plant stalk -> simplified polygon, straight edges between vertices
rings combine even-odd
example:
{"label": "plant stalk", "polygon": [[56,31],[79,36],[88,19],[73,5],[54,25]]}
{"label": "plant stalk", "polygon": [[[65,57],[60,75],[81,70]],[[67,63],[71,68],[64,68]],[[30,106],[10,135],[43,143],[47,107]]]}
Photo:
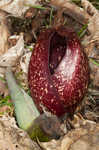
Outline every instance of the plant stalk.
{"label": "plant stalk", "polygon": [[5,76],[6,74],[6,79],[8,86],[8,87],[11,97],[13,103],[15,108],[15,113],[17,122],[20,128],[28,132],[28,133],[33,140],[37,140],[37,138],[41,141],[48,141],[49,139],[48,135],[46,135],[40,127],[39,122],[35,121],[37,120],[37,118],[41,117],[42,119],[42,114],[41,116],[35,105],[31,97],[21,88],[20,88],[16,82],[16,81],[13,74],[11,70],[11,68],[7,68],[6,72]]}

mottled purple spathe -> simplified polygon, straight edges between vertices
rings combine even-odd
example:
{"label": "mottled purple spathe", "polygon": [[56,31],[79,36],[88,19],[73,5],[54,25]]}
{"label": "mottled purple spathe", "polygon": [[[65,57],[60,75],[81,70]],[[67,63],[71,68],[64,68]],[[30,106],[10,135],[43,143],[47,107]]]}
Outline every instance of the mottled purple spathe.
{"label": "mottled purple spathe", "polygon": [[58,116],[60,116],[67,112],[67,107],[71,107],[75,104],[82,100],[83,97],[87,89],[89,76],[88,62],[86,57],[82,50],[81,46],[76,34],[75,34],[73,30],[64,27],[60,27],[56,29],[54,29],[54,28],[43,31],[38,38],[37,42],[34,49],[30,60],[29,67],[28,77],[30,90],[31,90],[31,94],[39,110],[42,111],[42,106],[43,106],[49,111]]}

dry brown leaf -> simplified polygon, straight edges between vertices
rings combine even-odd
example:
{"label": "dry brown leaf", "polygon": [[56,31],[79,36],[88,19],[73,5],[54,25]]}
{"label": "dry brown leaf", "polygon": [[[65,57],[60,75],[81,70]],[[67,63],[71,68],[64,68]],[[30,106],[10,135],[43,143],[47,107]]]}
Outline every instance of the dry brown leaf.
{"label": "dry brown leaf", "polygon": [[98,68],[95,75],[94,81],[94,85],[97,87],[99,87],[99,68]]}
{"label": "dry brown leaf", "polygon": [[8,94],[8,90],[5,84],[1,79],[0,81],[0,95],[2,95],[7,96]]}
{"label": "dry brown leaf", "polygon": [[76,20],[77,21],[81,23],[82,24],[84,24],[88,22],[89,18],[88,12],[87,14],[86,11],[79,7],[75,4],[73,3],[69,0],[51,0],[51,4],[55,6],[56,7],[60,8],[64,8],[64,13],[68,14],[70,16]]}
{"label": "dry brown leaf", "polygon": [[9,45],[8,47],[9,43],[8,45],[8,38],[10,35],[10,34],[7,23],[7,15],[9,15],[5,12],[1,10],[0,11],[0,56],[5,53],[8,49]]}
{"label": "dry brown leaf", "polygon": [[88,37],[89,41],[88,44],[92,43],[93,41],[93,43],[98,45],[99,47],[99,12],[90,2],[86,0],[82,0],[81,2],[84,9],[85,9],[86,13],[88,13],[90,16],[88,22],[88,29],[90,33],[90,36]]}
{"label": "dry brown leaf", "polygon": [[68,132],[64,137],[57,141],[55,140],[49,141],[51,142],[46,142],[40,143],[40,146],[44,148],[44,150],[90,150],[88,149],[93,150],[98,150],[99,148],[99,124],[96,124],[95,122],[87,120],[81,119],[78,117],[79,118],[78,120],[76,115],[76,120],[77,118],[78,123],[80,123],[80,126],[78,128],[74,129],[73,130]]}
{"label": "dry brown leaf", "polygon": [[[85,36],[83,40],[83,44],[84,43],[83,45],[85,46],[85,51],[88,57],[92,57],[97,59],[98,61],[99,57],[99,10],[98,10],[87,0],[81,0],[81,3],[84,9],[89,15],[90,16],[88,22],[88,30],[90,33],[90,35],[89,36]],[[91,70],[90,77],[93,82],[93,84],[95,87],[99,87],[99,68],[96,64],[92,64],[94,63],[90,61],[90,68]]]}
{"label": "dry brown leaf", "polygon": [[28,72],[28,67],[30,59],[32,52],[33,51],[30,51],[26,53],[21,57],[20,63],[22,71],[27,74]]}
{"label": "dry brown leaf", "polygon": [[70,146],[73,142],[73,140],[71,138],[67,137],[65,139],[64,137],[61,143],[61,150],[68,150]]}
{"label": "dry brown leaf", "polygon": [[6,149],[13,150],[40,150],[39,145],[38,147],[37,143],[33,142],[29,137],[26,132],[18,128],[16,125],[15,119],[11,117],[7,116],[4,116],[0,118],[0,150],[8,150]]}
{"label": "dry brown leaf", "polygon": [[98,10],[91,4],[93,3],[91,3],[87,0],[81,0],[81,3],[83,7],[88,14],[93,16],[94,14],[98,13]]}
{"label": "dry brown leaf", "polygon": [[12,111],[13,109],[12,110],[10,106],[4,105],[5,106],[1,106],[0,109],[0,114],[1,116],[5,114],[8,114],[12,112],[12,115],[13,113],[13,111]]}
{"label": "dry brown leaf", "polygon": [[22,16],[27,9],[31,6],[37,3],[38,0],[8,0],[10,1],[5,0],[1,0],[0,3],[1,1],[0,6],[0,8],[8,12],[9,13],[13,14],[13,15],[18,17]]}
{"label": "dry brown leaf", "polygon": [[0,8],[1,8],[8,5],[14,1],[12,0],[2,0],[4,1],[1,0],[0,3]]}
{"label": "dry brown leaf", "polygon": [[18,40],[15,46],[14,46],[9,49],[8,50],[4,55],[0,56],[0,65],[1,67],[14,66],[19,58],[21,57],[24,51],[24,44],[23,35],[21,35]]}

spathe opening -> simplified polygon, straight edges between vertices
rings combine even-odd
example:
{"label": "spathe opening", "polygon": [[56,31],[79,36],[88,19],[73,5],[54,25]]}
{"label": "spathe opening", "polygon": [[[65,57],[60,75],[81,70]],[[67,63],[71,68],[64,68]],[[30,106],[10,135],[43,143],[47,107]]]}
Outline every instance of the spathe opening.
{"label": "spathe opening", "polygon": [[50,46],[49,61],[49,66],[51,74],[54,74],[55,69],[57,68],[60,63],[66,52],[66,46],[67,48],[66,41],[66,37],[64,37],[60,35],[56,32],[55,32],[52,37],[50,41]]}

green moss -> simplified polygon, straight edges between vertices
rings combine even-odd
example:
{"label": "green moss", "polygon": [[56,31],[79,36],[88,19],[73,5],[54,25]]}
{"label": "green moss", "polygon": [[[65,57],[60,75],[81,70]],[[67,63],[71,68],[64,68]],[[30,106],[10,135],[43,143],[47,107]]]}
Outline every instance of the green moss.
{"label": "green moss", "polygon": [[9,96],[5,96],[7,97],[0,96],[0,107],[5,106],[5,105],[8,106],[12,107],[13,105],[10,101],[9,103],[9,99],[11,99],[11,97]]}
{"label": "green moss", "polygon": [[30,127],[32,128],[29,128],[27,132],[28,132],[29,135],[32,140],[37,141],[38,138],[40,140],[38,141],[45,142],[46,142],[50,140],[50,139],[42,130],[39,126],[40,125],[38,125],[34,123],[32,124],[34,125]]}

